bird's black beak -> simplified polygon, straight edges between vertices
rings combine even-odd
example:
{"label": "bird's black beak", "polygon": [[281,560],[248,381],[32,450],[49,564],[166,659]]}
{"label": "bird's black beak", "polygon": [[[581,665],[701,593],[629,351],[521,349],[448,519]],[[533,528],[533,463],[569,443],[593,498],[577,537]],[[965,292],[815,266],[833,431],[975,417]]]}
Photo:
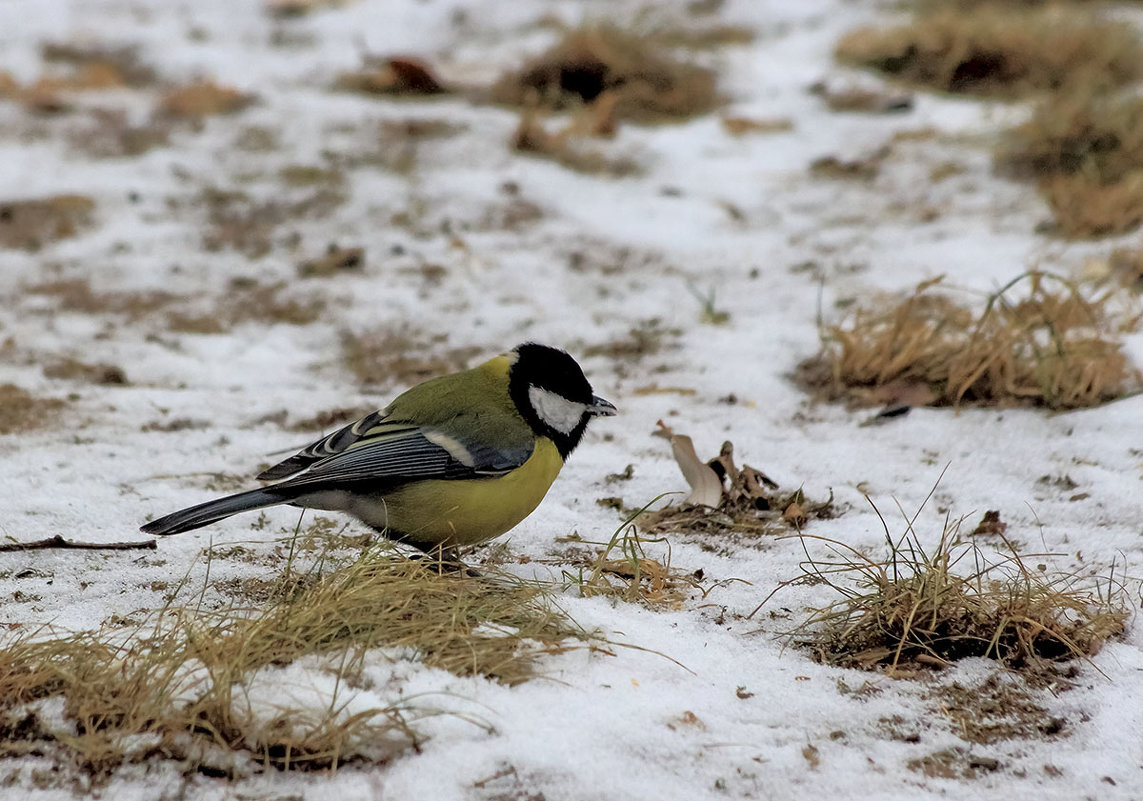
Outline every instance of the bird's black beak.
{"label": "bird's black beak", "polygon": [[595,416],[614,416],[617,412],[616,407],[610,402],[598,396],[593,396],[592,404],[587,409],[588,414]]}

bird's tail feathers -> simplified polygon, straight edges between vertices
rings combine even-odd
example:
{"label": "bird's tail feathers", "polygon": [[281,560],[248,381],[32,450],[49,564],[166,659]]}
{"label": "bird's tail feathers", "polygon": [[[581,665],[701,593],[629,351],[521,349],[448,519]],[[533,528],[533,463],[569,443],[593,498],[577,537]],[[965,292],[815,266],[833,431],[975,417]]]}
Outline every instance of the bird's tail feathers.
{"label": "bird's tail feathers", "polygon": [[177,534],[213,523],[241,512],[267,507],[289,501],[281,493],[266,489],[256,489],[210,501],[180,510],[145,524],[139,529],[144,533],[163,536]]}

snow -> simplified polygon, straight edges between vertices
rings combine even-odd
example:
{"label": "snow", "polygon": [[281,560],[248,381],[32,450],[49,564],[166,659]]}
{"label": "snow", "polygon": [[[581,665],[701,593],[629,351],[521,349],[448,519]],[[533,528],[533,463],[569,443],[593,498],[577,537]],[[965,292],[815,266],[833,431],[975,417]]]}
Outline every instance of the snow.
{"label": "snow", "polygon": [[[597,392],[617,404],[621,416],[596,421],[540,509],[504,538],[513,553],[533,560],[512,570],[559,575],[557,536],[606,541],[620,520],[594,499],[620,494],[632,506],[686,487],[664,440],[651,436],[658,418],[693,438],[700,456],[714,456],[724,439],[788,490],[801,485],[813,499],[833,492],[842,514],[809,530],[879,554],[885,539],[867,492],[900,531],[894,500],[912,514],[946,472],[916,528],[935,543],[946,513],[971,519],[998,508],[1014,540],[1058,568],[1093,575],[1139,565],[1143,396],[1068,415],[1026,410],[918,410],[877,427],[859,427],[871,413],[811,403],[785,376],[818,347],[817,308],[832,316],[837,300],[867,301],[941,274],[977,298],[1034,265],[1072,276],[1117,242],[1068,244],[1034,233],[1048,212],[1032,190],[993,175],[988,152],[998,133],[1028,108],[919,94],[912,112],[880,116],[832,113],[806,89],[815,81],[877,83],[832,64],[831,46],[846,29],[896,12],[875,2],[729,0],[713,19],[754,29],[755,41],[700,54],[721,73],[728,115],[793,121],[791,131],[730,137],[714,115],[671,126],[623,126],[606,153],[634,158],[644,173],[623,179],[584,175],[507,148],[518,114],[457,99],[388,101],[330,91],[338,72],[358,66],[362,54],[415,53],[455,81],[481,85],[555,38],[548,20],[687,20],[686,3],[584,2],[359,0],[293,20],[273,20],[258,2],[155,0],[17,3],[0,1],[0,68],[25,81],[39,75],[41,41],[130,43],[171,82],[203,76],[258,94],[252,109],[175,131],[170,144],[136,158],[92,160],[68,146],[69,117],[36,122],[14,102],[0,102],[0,194],[4,200],[79,192],[97,200],[97,225],[35,253],[0,249],[0,379],[49,397],[78,396],[54,427],[0,437],[0,535],[23,542],[56,535],[101,543],[135,538],[143,520],[211,497],[210,476],[252,476],[271,453],[306,444],[308,436],[265,420],[284,408],[293,422],[334,407],[385,403],[402,385],[361,388],[337,362],[340,333],[406,325],[425,350],[474,345],[490,357],[528,338],[563,346],[577,356],[652,319],[668,330],[663,350],[638,359],[580,357]],[[559,602],[579,624],[625,644],[609,656],[580,650],[543,659],[543,678],[512,687],[426,668],[400,654],[376,652],[366,662],[373,689],[346,691],[317,656],[251,677],[242,694],[251,714],[269,714],[284,697],[323,710],[336,690],[345,715],[409,698],[455,714],[418,719],[425,746],[382,765],[355,764],[329,774],[255,772],[234,780],[182,776],[169,765],[124,769],[97,791],[107,798],[504,799],[945,798],[1143,798],[1143,642],[1136,628],[1079,668],[1074,689],[1034,697],[1066,723],[1064,736],[969,745],[925,695],[935,681],[975,685],[995,671],[993,664],[971,660],[934,679],[908,681],[818,665],[780,638],[790,619],[744,618],[779,582],[797,576],[803,547],[790,538],[706,551],[697,537],[672,537],[672,565],[730,583],[667,612],[568,592]],[[206,578],[202,548],[240,543],[265,551],[296,524],[296,511],[273,508],[260,532],[245,515],[159,543],[157,552],[0,552],[0,622],[80,630],[163,605],[156,581],[200,587]],[[262,259],[203,248],[200,191],[211,186],[272,198],[280,167],[373,155],[390,160],[378,124],[411,119],[451,121],[464,131],[421,144],[407,173],[370,164],[346,169],[348,199],[328,216],[285,223]],[[249,321],[212,336],[170,332],[159,318],[52,313],[56,301],[23,289],[52,279],[88,278],[96,292],[165,290],[213,304],[234,276],[286,282],[288,298],[320,293],[330,304],[314,324],[296,327]],[[863,158],[899,133],[934,127],[938,138],[898,143],[871,185],[813,178],[807,168],[818,157]],[[131,384],[105,387],[45,379],[40,365],[60,355],[123,366]],[[366,248],[364,273],[299,280],[294,266],[334,242]],[[951,747],[1000,762],[972,779],[929,778],[908,763]],[[0,798],[70,799],[70,788],[37,784],[18,760],[1,764]],[[543,217],[510,230],[486,222],[510,202],[508,181]],[[768,604],[792,614],[834,600],[823,587],[791,587]],[[210,581],[273,575],[260,561],[215,560]],[[244,128],[267,127],[279,144],[256,154],[235,145]],[[703,324],[699,296],[710,292],[727,325]],[[169,432],[144,428],[184,417],[208,424]],[[948,160],[963,171],[935,184],[929,170]],[[114,105],[114,97],[87,93],[80,106]],[[447,271],[437,284],[418,273],[426,263]],[[1127,349],[1143,362],[1143,337],[1128,335]],[[1042,478],[1070,477],[1075,490],[1056,489]],[[631,481],[607,481],[632,463]],[[892,737],[884,721],[917,735]],[[639,392],[655,385],[694,393]]]}

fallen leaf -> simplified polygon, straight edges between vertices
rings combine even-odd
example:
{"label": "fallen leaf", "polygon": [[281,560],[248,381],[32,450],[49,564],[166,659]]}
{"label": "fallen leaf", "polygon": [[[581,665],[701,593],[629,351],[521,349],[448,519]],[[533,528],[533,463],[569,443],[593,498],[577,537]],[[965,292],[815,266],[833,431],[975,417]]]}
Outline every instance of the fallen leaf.
{"label": "fallen leaf", "polygon": [[673,455],[692,491],[686,499],[686,503],[717,508],[721,501],[723,489],[721,480],[714,470],[698,458],[693,442],[689,436],[675,434],[660,420],[659,425],[670,441]]}
{"label": "fallen leaf", "polygon": [[990,510],[985,512],[977,526],[970,534],[970,536],[987,535],[999,536],[1003,535],[1007,528],[1007,524],[1000,520],[1000,514],[998,510]]}
{"label": "fallen leaf", "polygon": [[783,513],[783,519],[791,525],[798,528],[805,524],[807,520],[807,516],[802,506],[798,503],[794,502],[789,504]]}

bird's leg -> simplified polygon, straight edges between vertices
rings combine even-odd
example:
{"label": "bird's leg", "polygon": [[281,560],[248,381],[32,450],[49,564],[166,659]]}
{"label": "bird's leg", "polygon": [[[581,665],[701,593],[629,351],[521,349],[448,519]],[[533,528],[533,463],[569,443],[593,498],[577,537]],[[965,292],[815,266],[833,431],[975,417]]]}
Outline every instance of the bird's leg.
{"label": "bird's leg", "polygon": [[469,577],[480,577],[479,573],[465,565],[460,558],[459,551],[455,546],[451,547],[438,544],[421,549],[422,553],[413,555],[411,558],[423,560],[440,575],[458,573],[462,573]]}

